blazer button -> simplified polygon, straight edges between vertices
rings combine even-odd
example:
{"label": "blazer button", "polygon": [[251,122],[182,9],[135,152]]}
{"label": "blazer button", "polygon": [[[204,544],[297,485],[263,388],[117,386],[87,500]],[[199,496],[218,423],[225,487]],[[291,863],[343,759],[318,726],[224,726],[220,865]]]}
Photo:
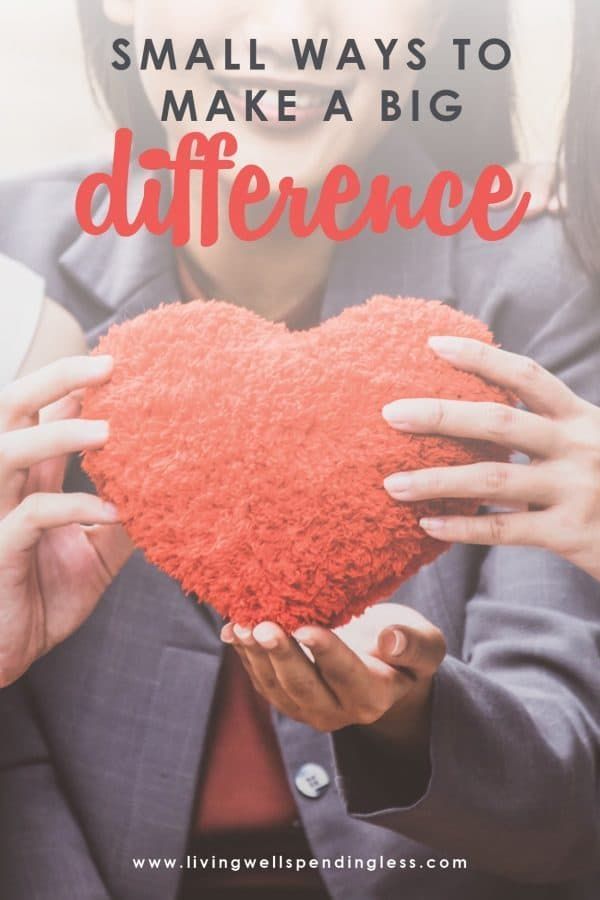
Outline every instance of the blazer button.
{"label": "blazer button", "polygon": [[299,768],[295,776],[295,785],[300,794],[309,799],[316,799],[323,795],[330,785],[330,778],[327,772],[321,765],[314,763],[306,763]]}

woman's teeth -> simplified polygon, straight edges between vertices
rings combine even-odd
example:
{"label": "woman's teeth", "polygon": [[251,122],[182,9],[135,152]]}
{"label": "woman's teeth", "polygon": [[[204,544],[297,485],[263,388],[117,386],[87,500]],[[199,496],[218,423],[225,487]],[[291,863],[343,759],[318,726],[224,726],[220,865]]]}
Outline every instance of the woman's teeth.
{"label": "woman's teeth", "polygon": [[297,109],[306,108],[310,108],[319,105],[323,99],[323,92],[312,90],[301,90],[296,92],[295,100]]}
{"label": "woman's teeth", "polygon": [[250,87],[241,83],[220,81],[220,85],[230,97],[245,103],[249,93],[255,96],[260,91],[265,90],[266,92],[260,103],[261,107],[278,108],[280,95],[284,95],[284,99],[291,104],[290,111],[296,110],[319,108],[325,109],[331,98],[334,88],[308,87],[286,87],[283,83],[277,87],[271,86],[264,87],[257,83]]}

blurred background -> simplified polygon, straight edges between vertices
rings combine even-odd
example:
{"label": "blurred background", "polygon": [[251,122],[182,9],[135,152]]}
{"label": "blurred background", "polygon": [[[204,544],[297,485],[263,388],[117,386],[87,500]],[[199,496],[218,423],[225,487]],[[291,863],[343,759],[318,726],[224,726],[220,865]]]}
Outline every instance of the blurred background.
{"label": "blurred background", "polygon": [[[95,105],[88,83],[80,44],[74,0],[0,0],[0,108],[2,115],[2,172],[5,177],[82,158],[108,154],[112,143],[112,127]],[[512,22],[513,72],[516,97],[515,125],[520,156],[526,162],[551,161],[556,153],[565,101],[567,96],[570,65],[571,0],[512,0]]]}

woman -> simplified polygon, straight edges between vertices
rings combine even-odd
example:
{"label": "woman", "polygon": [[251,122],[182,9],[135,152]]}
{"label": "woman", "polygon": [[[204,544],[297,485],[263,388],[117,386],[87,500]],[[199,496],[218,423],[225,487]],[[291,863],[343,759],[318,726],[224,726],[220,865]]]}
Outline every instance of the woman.
{"label": "woman", "polygon": [[[82,354],[86,348],[84,337],[75,319],[60,306],[43,296],[43,283],[41,278],[15,261],[2,256],[0,260],[0,278],[8,302],[18,296],[20,301],[6,306],[11,328],[4,330],[0,339],[0,389],[15,378],[36,370],[54,359]],[[510,123],[509,97],[511,84],[507,73],[493,75],[486,84],[485,103],[480,103],[482,72],[476,71],[461,85],[465,109],[461,128],[444,135],[443,126],[433,121],[423,123],[418,136],[438,166],[455,168],[474,180],[480,168],[491,158],[508,163],[516,153]],[[490,9],[484,21],[478,22],[475,15],[477,4],[463,3],[442,27],[438,42],[450,46],[453,34],[463,31],[482,40],[490,33],[505,33],[508,25],[508,6],[500,3]],[[535,195],[527,215],[539,214],[556,202],[550,198],[552,174],[537,167],[525,171],[515,165],[512,174],[519,190],[528,189]],[[14,639],[4,642],[11,655],[2,657],[3,684],[12,681],[41,653],[51,648],[57,639],[46,636],[37,647],[31,645],[21,653],[18,649],[22,642]],[[434,90],[437,84],[451,80],[455,60],[448,57],[429,70],[430,89]],[[72,620],[52,629],[58,635],[67,636],[92,609],[85,605]],[[64,369],[64,363],[37,377],[53,382],[56,373]],[[25,607],[19,628],[28,628],[30,610]],[[142,106],[147,102],[141,90],[135,101]],[[473,138],[466,147],[463,134],[466,129]],[[89,365],[78,360],[76,364],[83,373]],[[149,122],[151,131],[155,126],[154,119],[146,118],[144,124]],[[140,127],[137,139],[144,131]]]}
{"label": "woman", "polygon": [[[487,465],[392,474],[384,484],[391,496],[404,502],[437,497],[476,497],[496,506],[518,508],[517,513],[494,512],[484,516],[425,520],[420,524],[429,534],[443,541],[488,544],[533,545],[554,551],[600,580],[600,408],[580,399],[532,360],[470,342],[441,336],[430,341],[431,350],[454,364],[510,388],[531,411],[510,413],[493,408],[482,410],[475,405],[421,400],[392,404],[384,410],[384,417],[395,428],[493,440],[509,449],[526,451],[533,465]],[[565,130],[565,152],[568,207],[565,226],[582,261],[600,286],[600,179],[597,172],[597,157],[600,146],[599,118],[588,113],[600,104],[600,72],[596,60],[597,42],[600,36],[600,9],[596,3],[583,0],[576,7],[575,48],[571,95]]]}
{"label": "woman", "polygon": [[[495,548],[486,559],[474,550],[450,554],[340,634],[304,628],[294,642],[269,622],[247,633],[182,597],[179,587],[134,554],[121,573],[113,512],[80,497],[87,485],[76,460],[68,471],[65,495],[11,491],[4,516],[12,539],[22,533],[0,574],[17,573],[0,591],[11,603],[30,602],[38,590],[70,602],[74,593],[103,598],[81,629],[0,695],[4,735],[0,747],[0,866],[6,900],[39,894],[61,900],[118,897],[171,900],[181,888],[186,896],[374,898],[401,895],[411,900],[447,897],[532,900],[543,892],[577,896],[600,844],[596,805],[600,673],[594,668],[597,607],[596,589],[559,560]],[[83,173],[76,171],[61,180],[3,189],[0,211],[10,208],[15,243],[31,219],[58,223],[41,256],[61,298],[92,338],[119,320],[176,297],[221,295],[296,328],[307,327],[376,291],[445,297],[466,311],[486,318],[502,340],[513,339],[520,351],[555,311],[568,310],[560,326],[569,333],[579,367],[567,373],[574,389],[595,391],[595,360],[587,345],[589,285],[574,265],[565,286],[547,275],[544,255],[550,245],[561,263],[566,259],[555,222],[537,221],[524,226],[509,245],[485,246],[468,234],[455,243],[433,238],[425,229],[407,236],[363,234],[358,242],[335,248],[317,238],[298,242],[281,231],[254,245],[241,245],[225,230],[216,246],[202,250],[195,241],[175,254],[169,243],[140,233],[134,241],[83,236],[73,220],[72,194]],[[261,163],[273,182],[290,173],[313,187],[340,157],[368,174],[379,169],[425,184],[430,166],[397,129],[387,135],[373,121],[373,97],[386,80],[371,53],[380,34],[434,38],[431,23],[439,3],[375,1],[366,14],[363,2],[219,3],[219,15],[206,16],[202,4],[140,0],[80,0],[86,45],[108,101],[123,124],[153,126],[156,141],[175,147],[181,127],[157,122],[165,90],[193,87],[200,106],[221,82],[236,94],[236,74],[218,72],[112,71],[106,50],[114,37],[168,36],[185,47],[196,33],[217,48],[225,37],[258,37],[276,84],[294,79],[289,63],[290,14],[297,34],[361,35],[369,52],[367,74],[355,81],[328,71],[327,78],[350,89],[357,122],[316,126],[315,85],[303,95],[304,127],[284,129],[232,123],[246,161]],[[106,426],[85,423],[39,434],[33,421],[21,430],[7,481],[47,460],[106,439]],[[10,390],[4,437],[23,407],[31,412],[87,383],[93,374],[79,370],[61,382],[19,383]],[[285,872],[247,873],[241,879],[202,861],[280,858],[318,861],[287,880]],[[538,348],[542,359],[563,331],[553,324]],[[92,521],[103,539],[90,549],[80,524]],[[415,82],[402,67],[393,77],[405,95]],[[461,860],[450,878],[437,854]],[[527,308],[520,302],[524,280],[531,285]],[[198,191],[193,189],[193,217],[198,215]],[[298,644],[310,648],[316,667]]]}

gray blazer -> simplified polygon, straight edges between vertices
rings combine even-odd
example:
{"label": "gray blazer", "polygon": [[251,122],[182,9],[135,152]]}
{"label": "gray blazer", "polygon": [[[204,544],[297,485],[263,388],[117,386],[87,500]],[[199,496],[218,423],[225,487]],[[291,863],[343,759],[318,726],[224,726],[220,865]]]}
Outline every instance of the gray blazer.
{"label": "gray blazer", "polygon": [[[413,606],[444,630],[450,651],[435,680],[431,745],[432,773],[426,792],[415,801],[404,796],[406,762],[381,756],[360,741],[352,729],[327,737],[274,712],[274,723],[304,827],[316,857],[373,857],[377,870],[334,868],[323,872],[329,894],[337,900],[392,900],[522,900],[595,897],[600,880],[593,872],[600,858],[598,753],[600,746],[600,586],[555,556],[533,549],[481,549],[457,546],[399,590],[393,600]],[[84,627],[0,696],[0,897],[7,900],[175,900],[180,868],[135,869],[133,857],[184,858],[210,710],[222,656],[218,615],[183,596],[177,585],[136,555],[132,558]],[[488,321],[503,345],[534,356],[584,395],[600,402],[600,317],[597,297],[568,254],[557,221],[545,217],[522,226],[510,240],[485,245],[469,233],[455,240],[435,238],[425,231],[366,236],[338,248],[324,304],[324,318],[377,292],[441,298]],[[129,239],[82,236],[73,215],[73,198],[79,174],[71,172],[0,187],[0,250],[21,259],[46,277],[49,292],[74,312],[92,339],[113,322],[179,296],[169,242],[142,234]],[[307,762],[319,763],[331,783],[317,799],[294,788],[296,773]],[[402,156],[385,166],[418,183],[430,174],[422,160]],[[433,859],[466,858],[467,869],[430,868]],[[69,488],[83,484],[83,477],[76,466],[69,475]],[[407,860],[406,867],[386,868],[386,859]]]}

